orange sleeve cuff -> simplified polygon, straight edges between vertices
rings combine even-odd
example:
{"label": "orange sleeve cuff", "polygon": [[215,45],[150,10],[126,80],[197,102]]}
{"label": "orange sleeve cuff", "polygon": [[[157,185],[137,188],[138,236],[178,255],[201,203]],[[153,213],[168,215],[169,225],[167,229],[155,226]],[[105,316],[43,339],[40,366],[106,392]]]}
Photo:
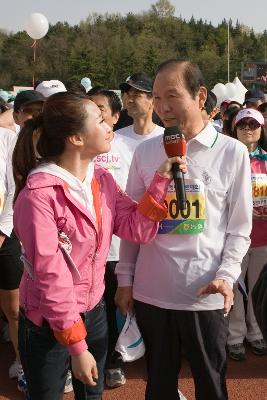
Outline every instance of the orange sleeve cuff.
{"label": "orange sleeve cuff", "polygon": [[61,331],[53,331],[55,337],[58,342],[63,345],[71,345],[81,341],[82,340],[86,338],[87,334],[83,321],[81,319],[76,322],[69,328]]}
{"label": "orange sleeve cuff", "polygon": [[146,191],[142,198],[137,207],[137,208],[140,213],[148,218],[153,221],[158,222],[166,218],[167,214],[167,208],[165,205],[163,206],[156,202],[156,200],[147,192]]}

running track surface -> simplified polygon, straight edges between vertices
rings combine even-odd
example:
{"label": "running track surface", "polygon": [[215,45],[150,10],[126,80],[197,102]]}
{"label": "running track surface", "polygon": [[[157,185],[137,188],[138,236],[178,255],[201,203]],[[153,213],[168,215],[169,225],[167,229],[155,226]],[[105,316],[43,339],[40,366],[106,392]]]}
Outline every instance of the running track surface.
{"label": "running track surface", "polygon": [[[229,361],[227,378],[227,382],[229,394],[229,400],[267,400],[267,356],[260,357],[253,355],[249,349],[247,349],[247,359],[242,362]],[[104,391],[103,400],[144,400],[145,380],[146,375],[144,361],[140,360],[132,364],[128,364],[127,369],[127,381],[126,385],[120,388]],[[8,375],[8,368],[13,360],[14,355],[10,344],[0,345],[0,400],[23,400],[24,396],[18,392],[14,381],[9,380]],[[185,360],[184,360],[179,383],[179,387],[188,400],[194,400],[194,386],[189,366]],[[74,400],[73,394],[69,394],[64,396],[64,400]]]}

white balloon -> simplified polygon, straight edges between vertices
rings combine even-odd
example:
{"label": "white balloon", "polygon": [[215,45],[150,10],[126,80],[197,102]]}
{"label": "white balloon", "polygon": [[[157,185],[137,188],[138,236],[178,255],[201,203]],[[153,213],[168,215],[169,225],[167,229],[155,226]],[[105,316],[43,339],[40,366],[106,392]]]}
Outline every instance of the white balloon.
{"label": "white balloon", "polygon": [[236,87],[236,94],[233,99],[234,100],[238,101],[239,103],[243,104],[245,96],[245,94],[247,91],[247,90],[243,84],[241,82],[238,77],[234,77],[236,78],[233,81],[233,83]]}
{"label": "white balloon", "polygon": [[87,77],[83,77],[85,78],[82,78],[80,82],[81,82],[81,83],[84,87],[86,90],[87,93],[90,89],[92,89],[91,79]]}
{"label": "white balloon", "polygon": [[240,93],[241,92],[243,94],[245,94],[247,91],[246,87],[245,87],[239,79],[240,78],[236,77],[235,78],[233,82],[238,89]]}
{"label": "white balloon", "polygon": [[49,27],[49,24],[47,19],[43,14],[37,13],[32,13],[27,19],[25,25],[25,29],[27,33],[32,39],[36,40],[40,39],[46,35],[48,31]]}
{"label": "white balloon", "polygon": [[235,84],[231,82],[227,82],[225,86],[227,90],[227,96],[228,94],[229,98],[233,98],[236,94],[237,92],[237,88]]}
{"label": "white balloon", "polygon": [[216,95],[218,99],[223,97],[227,97],[227,91],[225,85],[221,83],[217,83],[212,90],[215,95]]}

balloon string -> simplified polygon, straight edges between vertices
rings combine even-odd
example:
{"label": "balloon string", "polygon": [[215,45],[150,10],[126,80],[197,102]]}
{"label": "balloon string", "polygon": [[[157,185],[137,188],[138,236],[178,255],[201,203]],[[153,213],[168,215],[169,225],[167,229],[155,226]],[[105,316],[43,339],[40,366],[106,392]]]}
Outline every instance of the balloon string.
{"label": "balloon string", "polygon": [[33,47],[33,61],[35,64],[36,56],[36,52],[37,42],[35,39],[33,43],[31,46],[32,49]]}
{"label": "balloon string", "polygon": [[36,53],[37,42],[35,39],[33,43],[31,46],[32,49],[33,47],[33,75],[32,77],[33,87],[34,89],[35,81],[35,69]]}

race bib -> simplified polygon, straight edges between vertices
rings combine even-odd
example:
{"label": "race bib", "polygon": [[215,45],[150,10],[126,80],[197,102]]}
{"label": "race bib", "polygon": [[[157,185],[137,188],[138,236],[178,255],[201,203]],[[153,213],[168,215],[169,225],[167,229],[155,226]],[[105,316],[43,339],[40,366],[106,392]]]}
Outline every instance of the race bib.
{"label": "race bib", "polygon": [[101,154],[97,156],[96,157],[94,161],[97,164],[108,170],[113,176],[114,177],[114,171],[121,168],[121,157],[119,153],[115,153],[111,152],[109,153]]}
{"label": "race bib", "polygon": [[168,214],[166,219],[160,222],[158,234],[198,234],[204,231],[206,214],[205,207],[205,195],[203,182],[197,179],[187,179],[185,182],[187,205],[185,210],[180,210],[176,197],[174,183],[170,184],[166,198],[164,202],[168,210]]}
{"label": "race bib", "polygon": [[265,174],[252,174],[251,176],[252,186],[253,206],[254,207],[266,206],[267,204],[267,175]]}

